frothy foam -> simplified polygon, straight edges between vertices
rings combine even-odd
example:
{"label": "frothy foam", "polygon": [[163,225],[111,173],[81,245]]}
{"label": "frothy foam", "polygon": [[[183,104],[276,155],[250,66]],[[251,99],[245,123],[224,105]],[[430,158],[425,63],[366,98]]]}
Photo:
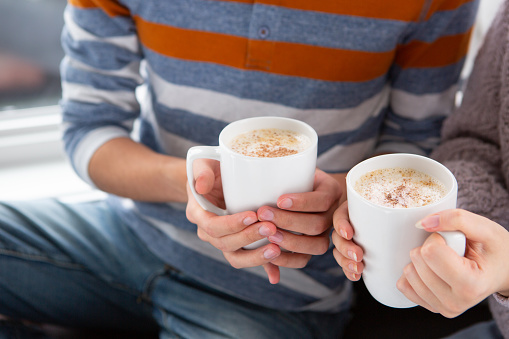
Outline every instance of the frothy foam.
{"label": "frothy foam", "polygon": [[436,202],[445,196],[446,192],[445,186],[440,182],[434,178],[424,173],[408,168],[387,168],[369,172],[360,177],[355,184],[354,188],[361,196],[375,204],[382,206],[394,208],[407,208],[424,206]]}
{"label": "frothy foam", "polygon": [[306,135],[289,130],[273,128],[267,129],[259,129],[238,135],[230,142],[230,148],[234,151],[243,155],[253,157],[282,157],[296,154],[303,151],[309,147],[311,143],[310,139]]}

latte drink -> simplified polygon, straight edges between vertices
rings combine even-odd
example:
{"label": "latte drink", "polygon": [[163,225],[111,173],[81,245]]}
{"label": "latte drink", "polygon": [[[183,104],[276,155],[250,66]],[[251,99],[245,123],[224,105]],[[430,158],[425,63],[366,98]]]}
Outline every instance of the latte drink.
{"label": "latte drink", "polygon": [[441,182],[426,174],[409,168],[385,168],[369,172],[361,176],[354,185],[354,189],[363,197],[374,204],[386,207],[395,208],[408,208],[425,206],[436,202],[443,198],[446,194],[446,188]]}
{"label": "latte drink", "polygon": [[307,149],[312,144],[310,138],[306,135],[289,130],[274,128],[268,128],[266,129],[257,129],[238,135],[231,141],[229,146],[233,151],[246,156],[262,158],[268,158],[283,157],[299,153]]}

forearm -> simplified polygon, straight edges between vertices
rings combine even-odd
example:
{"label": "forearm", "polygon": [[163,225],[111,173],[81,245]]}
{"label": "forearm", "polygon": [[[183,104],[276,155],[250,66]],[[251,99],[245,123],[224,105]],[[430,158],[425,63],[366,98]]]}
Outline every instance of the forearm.
{"label": "forearm", "polygon": [[128,138],[116,138],[107,142],[96,151],[90,160],[88,169],[91,180],[101,190],[117,195],[131,198],[136,200],[156,202],[187,202],[185,160],[156,153],[148,148]]}

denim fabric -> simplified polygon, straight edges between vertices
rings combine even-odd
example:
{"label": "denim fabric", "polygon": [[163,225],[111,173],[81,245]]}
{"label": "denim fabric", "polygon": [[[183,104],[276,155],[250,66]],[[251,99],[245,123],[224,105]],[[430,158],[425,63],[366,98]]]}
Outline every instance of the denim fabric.
{"label": "denim fabric", "polygon": [[[148,250],[126,225],[102,202],[66,204],[51,199],[29,202],[0,203],[0,313],[11,318],[50,323],[64,326],[112,329],[153,330],[159,326],[162,338],[339,338],[348,318],[348,313],[328,314],[304,312],[283,312],[254,305],[231,297],[197,282],[165,264]],[[29,328],[24,330],[10,322],[0,322],[0,338],[42,338],[41,334]]]}

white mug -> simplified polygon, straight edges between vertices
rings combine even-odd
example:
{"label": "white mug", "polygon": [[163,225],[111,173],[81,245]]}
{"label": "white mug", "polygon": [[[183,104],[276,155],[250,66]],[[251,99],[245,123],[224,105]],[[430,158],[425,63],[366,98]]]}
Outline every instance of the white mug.
{"label": "white mug", "polygon": [[[247,211],[256,211],[260,207],[266,205],[276,207],[277,200],[281,195],[289,193],[300,193],[312,191],[316,166],[318,137],[314,129],[304,122],[288,118],[267,116],[243,119],[231,123],[222,130],[219,136],[219,146],[197,146],[189,149],[187,155],[187,176],[192,193],[202,208],[218,215],[224,215]],[[257,129],[267,129],[273,128],[289,130],[306,135],[311,141],[310,146],[301,152],[292,155],[281,157],[257,157],[245,156],[230,149],[229,145],[231,140],[238,135]],[[211,159],[220,161],[221,178],[226,210],[217,207],[196,192],[193,171],[193,162],[199,158]],[[268,239],[262,239],[244,247],[246,249],[253,249],[268,243]]]}
{"label": "white mug", "polygon": [[[416,306],[416,304],[407,299],[397,288],[396,284],[403,272],[404,267],[411,262],[409,252],[413,249],[423,244],[429,233],[415,227],[416,222],[429,215],[443,210],[456,208],[457,194],[457,182],[453,174],[443,165],[429,158],[417,155],[400,153],[383,155],[367,159],[353,167],[348,173],[346,179],[349,217],[354,230],[354,242],[363,248],[364,253],[363,257],[364,267],[362,277],[367,289],[376,300],[385,305],[397,308],[406,308]],[[394,208],[377,205],[362,197],[354,188],[355,184],[363,174],[379,169],[396,167],[413,169],[429,175],[444,184],[446,188],[446,195],[438,201],[421,207],[401,208]],[[444,238],[449,246],[455,250],[458,255],[463,256],[465,251],[466,239],[463,233],[456,231],[452,232],[439,232]]]}

